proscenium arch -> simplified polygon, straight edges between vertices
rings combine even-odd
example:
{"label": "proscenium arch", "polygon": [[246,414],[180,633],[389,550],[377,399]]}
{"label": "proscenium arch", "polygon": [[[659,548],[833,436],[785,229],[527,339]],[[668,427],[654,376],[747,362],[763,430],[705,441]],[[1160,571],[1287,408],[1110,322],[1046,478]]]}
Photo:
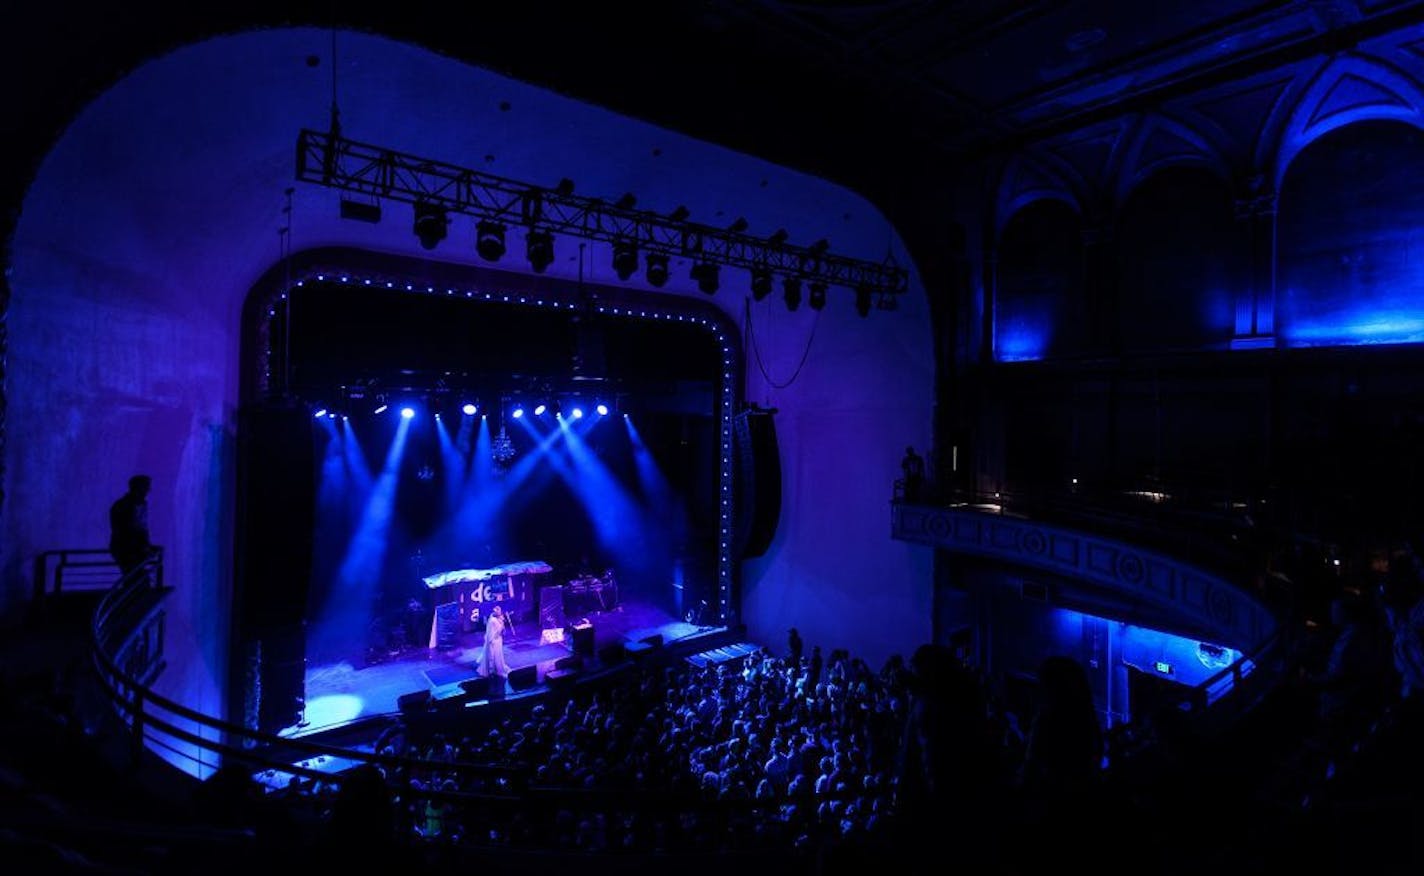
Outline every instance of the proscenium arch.
{"label": "proscenium arch", "polygon": [[257,406],[273,399],[274,381],[269,354],[272,326],[285,295],[311,281],[349,285],[354,292],[369,288],[464,299],[474,308],[486,303],[507,306],[512,303],[557,314],[593,310],[604,317],[645,323],[680,322],[703,326],[712,335],[721,352],[721,379],[716,382],[713,414],[716,421],[719,451],[717,484],[719,528],[716,571],[720,621],[734,625],[741,610],[737,600],[739,545],[733,544],[732,518],[740,499],[735,489],[732,419],[742,405],[743,357],[737,325],[722,311],[710,303],[690,297],[538,277],[532,275],[392,255],[353,248],[335,247],[300,251],[273,266],[253,285],[244,303],[241,326],[239,403],[243,406]]}

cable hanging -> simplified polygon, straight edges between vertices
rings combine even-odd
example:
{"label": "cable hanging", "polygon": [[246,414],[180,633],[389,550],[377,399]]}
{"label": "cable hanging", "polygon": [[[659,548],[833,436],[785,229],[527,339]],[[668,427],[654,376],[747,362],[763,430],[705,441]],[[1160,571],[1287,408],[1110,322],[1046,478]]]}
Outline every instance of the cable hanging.
{"label": "cable hanging", "polygon": [[818,311],[799,361],[790,377],[784,382],[778,382],[769,375],[762,359],[756,339],[749,302],[744,302],[745,321],[748,345],[751,349],[759,371],[766,382],[774,389],[785,389],[792,385],[799,376],[808,358],[811,347],[813,343],[820,318],[820,312]]}

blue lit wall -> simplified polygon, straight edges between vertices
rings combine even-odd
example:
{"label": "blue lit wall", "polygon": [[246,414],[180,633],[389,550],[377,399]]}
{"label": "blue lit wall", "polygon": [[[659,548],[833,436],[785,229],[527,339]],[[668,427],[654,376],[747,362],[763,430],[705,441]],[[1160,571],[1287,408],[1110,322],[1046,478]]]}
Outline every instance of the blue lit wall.
{"label": "blue lit wall", "polygon": [[1115,349],[1127,353],[1226,348],[1236,328],[1245,267],[1228,186],[1215,173],[1199,167],[1173,167],[1153,174],[1134,188],[1117,214],[1110,233],[1100,229],[1093,233],[1110,259],[1096,259],[1085,250],[1083,222],[1069,205],[1057,199],[1039,200],[1018,211],[1007,224],[998,245],[993,321],[995,360],[1003,362],[1069,358]]}
{"label": "blue lit wall", "polygon": [[1196,167],[1174,167],[1154,174],[1132,191],[1119,217],[1113,245],[1116,257],[1117,346],[1124,352],[1219,349],[1228,345],[1236,325],[1235,294],[1245,272],[1227,183],[1211,171]]}
{"label": "blue lit wall", "polygon": [[[967,594],[970,605],[961,607],[961,623],[972,618],[979,631],[975,658],[994,679],[1002,680],[1011,708],[1033,709],[1032,691],[1040,664],[1046,656],[1061,655],[1072,657],[1084,667],[1093,690],[1094,700],[1105,727],[1128,721],[1142,709],[1152,710],[1157,704],[1155,689],[1134,701],[1135,672],[1166,683],[1162,688],[1183,695],[1242,659],[1240,650],[1140,625],[1141,619],[1151,612],[1163,628],[1172,626],[1171,609],[1151,610],[1141,601],[1122,599],[1073,580],[956,555],[954,562],[955,589]],[[1230,677],[1206,690],[1209,703],[1232,688]],[[1120,619],[1131,614],[1139,624]]]}
{"label": "blue lit wall", "polygon": [[1424,185],[1424,134],[1406,123],[1374,121],[1346,125],[1309,144],[1291,163],[1282,185],[1279,210],[1278,324],[1285,346],[1304,347],[1414,343],[1424,341]]}
{"label": "blue lit wall", "polygon": [[1123,623],[1115,626],[1121,662],[1143,672],[1188,687],[1195,687],[1242,659],[1239,651],[1194,639]]}
{"label": "blue lit wall", "polygon": [[1048,199],[1035,202],[1018,211],[1008,223],[1001,238],[996,284],[994,335],[996,358],[1004,362],[1027,361],[1077,353],[1086,345],[1087,305],[1083,287],[1081,224],[1074,209],[1063,201]]}

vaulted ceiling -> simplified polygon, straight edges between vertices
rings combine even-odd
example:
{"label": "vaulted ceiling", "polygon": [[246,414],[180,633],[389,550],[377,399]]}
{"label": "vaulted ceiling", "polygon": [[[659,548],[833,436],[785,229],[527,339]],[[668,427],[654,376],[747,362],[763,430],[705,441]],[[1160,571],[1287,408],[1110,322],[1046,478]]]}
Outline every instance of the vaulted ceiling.
{"label": "vaulted ceiling", "polygon": [[87,100],[149,57],[195,39],[246,28],[289,24],[351,27],[406,39],[587,101],[832,179],[881,202],[902,199],[914,181],[887,168],[929,168],[1040,139],[1136,108],[1147,108],[1186,92],[1341,48],[1424,19],[1422,0],[817,0],[681,0],[644,4],[522,2],[499,4],[367,4],[257,0],[244,4],[169,9],[143,0],[132,4],[37,3],[9,13],[4,79],[12,91],[4,135],[22,161],[12,167],[24,181],[67,121]]}

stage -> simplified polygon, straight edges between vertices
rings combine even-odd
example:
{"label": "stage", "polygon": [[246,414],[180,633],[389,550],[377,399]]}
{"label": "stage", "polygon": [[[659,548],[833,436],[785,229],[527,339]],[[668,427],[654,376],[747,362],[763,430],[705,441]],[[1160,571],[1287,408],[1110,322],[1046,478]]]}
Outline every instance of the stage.
{"label": "stage", "polygon": [[[403,696],[440,700],[462,695],[461,683],[480,677],[477,666],[483,647],[483,632],[468,632],[455,637],[449,648],[406,647],[359,666],[344,662],[306,667],[304,723],[281,731],[288,739],[308,735],[364,719],[399,712]],[[589,613],[586,619],[592,625],[593,659],[584,665],[595,669],[605,648],[611,645],[627,645],[658,636],[669,645],[722,631],[721,627],[698,626],[685,622],[656,607],[631,600],[606,611]],[[534,672],[519,673],[526,684],[513,684],[509,678],[491,680],[490,698],[511,698],[540,692],[546,688],[546,677],[560,659],[574,655],[572,639],[561,629],[546,635],[532,616],[518,623],[505,637],[505,657],[512,676],[529,666]]]}

